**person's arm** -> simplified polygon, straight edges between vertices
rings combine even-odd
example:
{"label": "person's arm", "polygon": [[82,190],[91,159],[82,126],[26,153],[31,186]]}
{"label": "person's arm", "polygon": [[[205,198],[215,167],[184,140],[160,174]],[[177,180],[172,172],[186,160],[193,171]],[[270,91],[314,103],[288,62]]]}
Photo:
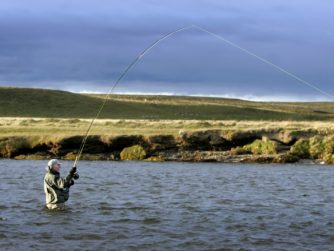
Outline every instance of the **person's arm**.
{"label": "person's arm", "polygon": [[73,177],[75,174],[77,169],[75,168],[77,167],[72,167],[72,168],[68,174],[65,178],[64,180],[63,178],[63,186],[65,187],[69,187],[73,185],[74,184]]}
{"label": "person's arm", "polygon": [[54,189],[61,189],[68,188],[74,184],[74,181],[72,180],[74,173],[75,175],[76,169],[77,168],[72,168],[69,173],[66,177],[65,179],[60,177],[61,176],[52,176],[55,178],[50,178],[52,177],[45,179],[46,183]]}

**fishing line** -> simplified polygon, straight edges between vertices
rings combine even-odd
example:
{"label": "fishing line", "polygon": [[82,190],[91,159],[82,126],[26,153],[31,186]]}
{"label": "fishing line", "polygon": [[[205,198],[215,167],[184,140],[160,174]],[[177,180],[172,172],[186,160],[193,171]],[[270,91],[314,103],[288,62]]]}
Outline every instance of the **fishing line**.
{"label": "fishing line", "polygon": [[190,25],[176,30],[168,33],[155,41],[140,53],[124,70],[106,95],[101,106],[91,121],[87,129],[84,137],[75,160],[73,166],[76,166],[81,156],[89,134],[94,122],[98,118],[104,107],[112,92],[132,67],[133,67],[152,49],[164,40],[172,36],[177,33],[182,32],[186,30],[193,29],[203,32],[212,36],[220,40],[233,47],[238,49],[251,56],[276,69],[296,80],[301,83],[334,100],[334,96],[321,89],[307,81],[301,78],[287,70],[258,55],[219,35],[215,33],[196,25]]}
{"label": "fishing line", "polygon": [[265,63],[293,78],[299,82],[306,85],[311,88],[328,97],[334,100],[334,95],[332,95],[326,92],[307,81],[303,79],[283,68],[275,64],[256,54],[232,42],[219,35],[209,31],[201,27],[194,25],[193,26],[193,27],[217,38],[218,39],[223,41],[231,46],[232,46]]}

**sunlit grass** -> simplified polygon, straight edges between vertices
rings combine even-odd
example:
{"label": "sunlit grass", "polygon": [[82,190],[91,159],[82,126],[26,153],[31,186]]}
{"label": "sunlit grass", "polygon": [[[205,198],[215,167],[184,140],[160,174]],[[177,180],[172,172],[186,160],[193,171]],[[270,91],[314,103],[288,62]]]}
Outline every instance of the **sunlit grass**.
{"label": "sunlit grass", "polygon": [[[206,130],[237,131],[245,130],[272,129],[297,130],[305,130],[334,131],[334,123],[327,121],[243,121],[229,120],[225,121],[219,120],[209,120],[205,121],[201,120],[121,120],[99,119],[95,121],[90,134],[101,135],[121,135],[125,134],[130,135],[136,134],[143,135],[150,135],[165,134],[178,135],[183,130],[187,131]],[[84,135],[91,119],[66,119],[56,118],[52,119],[32,118],[0,118],[0,136],[59,136]]]}

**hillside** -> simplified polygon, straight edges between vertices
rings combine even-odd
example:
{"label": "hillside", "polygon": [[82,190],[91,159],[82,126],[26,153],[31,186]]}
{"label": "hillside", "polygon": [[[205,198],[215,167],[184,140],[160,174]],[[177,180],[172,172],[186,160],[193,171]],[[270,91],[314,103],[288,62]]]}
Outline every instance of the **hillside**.
{"label": "hillside", "polygon": [[[121,119],[175,119],[186,120],[190,119],[203,120],[304,120],[321,120],[325,121],[334,119],[334,102],[328,102],[296,103],[286,102],[253,102],[234,99],[194,97],[148,96],[116,95],[112,95],[101,114],[100,118]],[[55,90],[24,88],[14,88],[0,87],[0,117],[24,117],[57,118],[89,118],[93,117],[103,101],[104,95],[97,95],[77,94],[69,92]]]}

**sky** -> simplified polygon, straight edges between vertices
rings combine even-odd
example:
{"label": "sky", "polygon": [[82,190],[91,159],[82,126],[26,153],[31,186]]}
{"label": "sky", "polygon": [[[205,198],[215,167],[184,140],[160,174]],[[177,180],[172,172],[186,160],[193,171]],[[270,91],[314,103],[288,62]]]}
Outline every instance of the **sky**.
{"label": "sky", "polygon": [[330,95],[334,95],[334,59],[333,55],[334,47],[334,2],[329,0],[316,1],[304,0],[232,0],[171,0],[167,1],[147,0],[50,0],[0,0],[0,86],[10,86],[58,89],[76,92],[108,92],[118,77],[137,55],[153,42],[170,32],[188,25],[197,25],[217,34],[302,78],[328,94],[327,96],[299,82],[274,68],[212,36],[194,29],[185,30],[170,37],[148,52],[128,73],[115,89],[116,93],[137,93],[179,95],[217,96],[255,100],[304,101],[331,100]]}

